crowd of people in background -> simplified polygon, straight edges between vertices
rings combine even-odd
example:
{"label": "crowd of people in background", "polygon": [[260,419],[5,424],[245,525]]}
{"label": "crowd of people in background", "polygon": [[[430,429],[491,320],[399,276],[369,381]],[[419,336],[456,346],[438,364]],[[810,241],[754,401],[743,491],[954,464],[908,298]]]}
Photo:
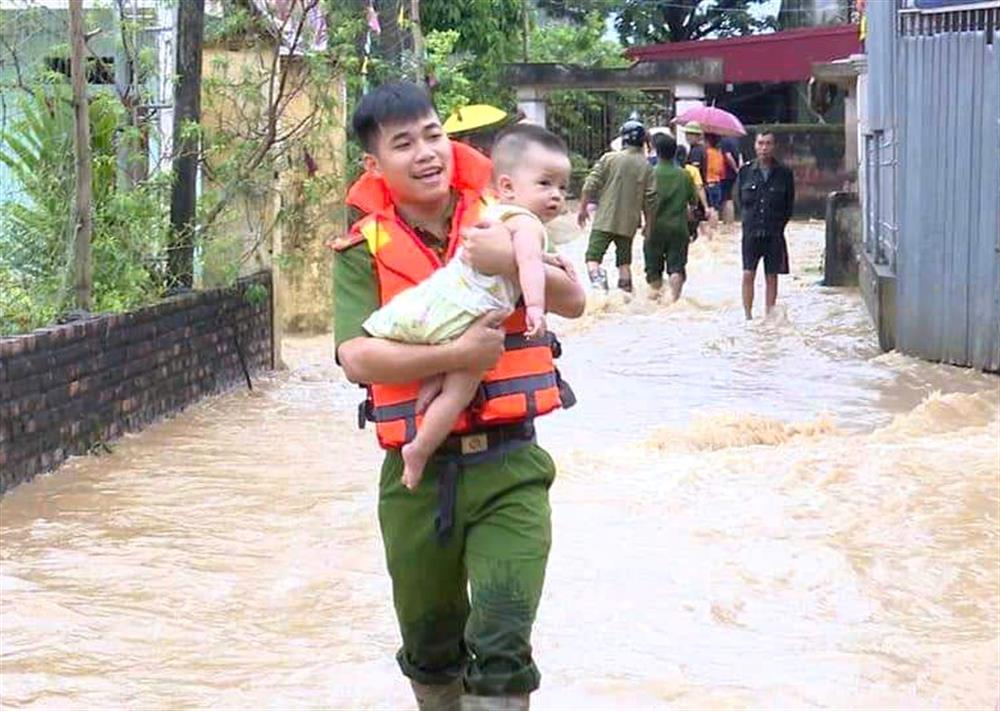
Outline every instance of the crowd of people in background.
{"label": "crowd of people in background", "polygon": [[763,259],[766,280],[766,309],[769,314],[777,300],[777,275],[788,273],[788,253],[784,235],[785,227],[791,217],[795,193],[792,172],[775,159],[775,135],[764,131],[755,136],[753,161],[744,161],[738,138],[713,135],[696,122],[679,127],[687,145],[679,144],[671,135],[660,132],[651,136],[640,121],[632,119],[620,129],[621,149],[607,152],[594,164],[581,189],[578,223],[582,229],[593,215],[585,261],[591,287],[607,292],[610,286],[602,262],[610,246],[614,244],[619,289],[630,295],[633,291],[631,268],[633,237],[642,228],[647,293],[653,301],[662,298],[665,273],[672,300],[679,299],[687,276],[688,245],[701,235],[712,240],[720,222],[734,223],[738,205],[742,223],[742,299],[746,318],[751,320],[757,264]]}

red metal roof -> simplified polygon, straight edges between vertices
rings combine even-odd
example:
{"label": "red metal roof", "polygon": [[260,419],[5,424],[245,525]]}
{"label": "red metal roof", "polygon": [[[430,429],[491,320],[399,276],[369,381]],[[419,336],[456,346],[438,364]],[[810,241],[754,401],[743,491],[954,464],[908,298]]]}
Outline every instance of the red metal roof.
{"label": "red metal roof", "polygon": [[724,83],[804,81],[810,77],[813,62],[828,62],[862,51],[857,25],[837,25],[797,29],[767,34],[724,39],[690,41],[641,46],[626,50],[627,56],[638,61],[717,58],[723,60],[723,79]]}

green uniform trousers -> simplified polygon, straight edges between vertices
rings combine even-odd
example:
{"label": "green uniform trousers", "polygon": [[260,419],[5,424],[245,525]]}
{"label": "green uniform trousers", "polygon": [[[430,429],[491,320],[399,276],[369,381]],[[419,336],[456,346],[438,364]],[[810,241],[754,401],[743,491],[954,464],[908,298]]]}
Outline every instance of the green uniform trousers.
{"label": "green uniform trousers", "polygon": [[620,235],[593,229],[590,234],[588,245],[585,255],[586,262],[602,262],[610,244],[615,243],[615,262],[618,267],[632,264],[632,252],[633,236]]}
{"label": "green uniform trousers", "polygon": [[653,233],[644,242],[644,252],[646,279],[650,284],[662,281],[664,269],[668,275],[679,273],[686,276],[686,266],[688,259],[688,247],[691,239],[685,229],[681,231],[658,231],[654,229]]}
{"label": "green uniform trousers", "polygon": [[418,488],[412,493],[401,484],[402,462],[398,452],[388,452],[381,471],[378,513],[403,643],[397,658],[404,675],[421,684],[445,684],[463,675],[467,691],[484,696],[529,693],[539,687],[540,675],[531,655],[530,634],[542,590],[551,537],[548,490],[555,476],[555,464],[546,451],[532,442],[486,461],[466,465],[459,476],[452,534],[443,543],[437,538],[434,524],[438,508],[438,464],[431,461]]}

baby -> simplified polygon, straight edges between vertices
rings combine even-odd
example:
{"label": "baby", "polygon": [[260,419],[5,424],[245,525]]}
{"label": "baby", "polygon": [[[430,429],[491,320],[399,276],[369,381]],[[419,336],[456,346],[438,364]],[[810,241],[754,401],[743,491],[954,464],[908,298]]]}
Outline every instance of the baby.
{"label": "baby", "polygon": [[[503,221],[510,231],[517,268],[517,281],[502,275],[487,275],[474,270],[462,260],[461,247],[450,262],[418,285],[400,293],[366,320],[363,327],[370,336],[418,344],[436,344],[454,340],[483,315],[496,311],[508,316],[523,295],[526,315],[526,338],[533,339],[546,335],[543,256],[546,238],[544,225],[563,211],[571,167],[565,142],[544,128],[530,124],[518,124],[500,134],[492,150],[494,188],[500,202],[485,209],[483,218]],[[461,413],[476,395],[482,376],[481,372],[455,371],[422,382],[417,408],[424,416],[414,439],[402,447],[404,485],[412,490],[420,483],[427,461],[448,436]]]}

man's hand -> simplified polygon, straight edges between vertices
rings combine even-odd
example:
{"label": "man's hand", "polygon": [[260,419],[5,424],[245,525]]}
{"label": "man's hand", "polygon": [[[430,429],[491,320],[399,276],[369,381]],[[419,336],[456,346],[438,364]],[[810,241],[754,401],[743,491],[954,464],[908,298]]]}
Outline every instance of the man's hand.
{"label": "man's hand", "polygon": [[476,271],[488,275],[513,276],[516,272],[516,265],[510,231],[501,221],[484,221],[462,230],[463,260]]}
{"label": "man's hand", "polygon": [[578,226],[582,229],[585,227],[589,218],[588,207],[588,201],[581,199],[577,219]]}
{"label": "man's hand", "polygon": [[542,257],[543,263],[562,269],[573,281],[578,281],[576,272],[574,267],[570,261],[558,254],[552,253],[543,253]]}
{"label": "man's hand", "polygon": [[544,309],[538,306],[526,306],[526,328],[525,335],[527,339],[532,340],[543,337],[547,330],[546,320],[545,318]]}
{"label": "man's hand", "polygon": [[494,367],[504,351],[504,343],[505,335],[501,325],[509,314],[502,311],[493,311],[481,317],[460,336],[454,343],[462,369],[473,371],[486,371]]}

